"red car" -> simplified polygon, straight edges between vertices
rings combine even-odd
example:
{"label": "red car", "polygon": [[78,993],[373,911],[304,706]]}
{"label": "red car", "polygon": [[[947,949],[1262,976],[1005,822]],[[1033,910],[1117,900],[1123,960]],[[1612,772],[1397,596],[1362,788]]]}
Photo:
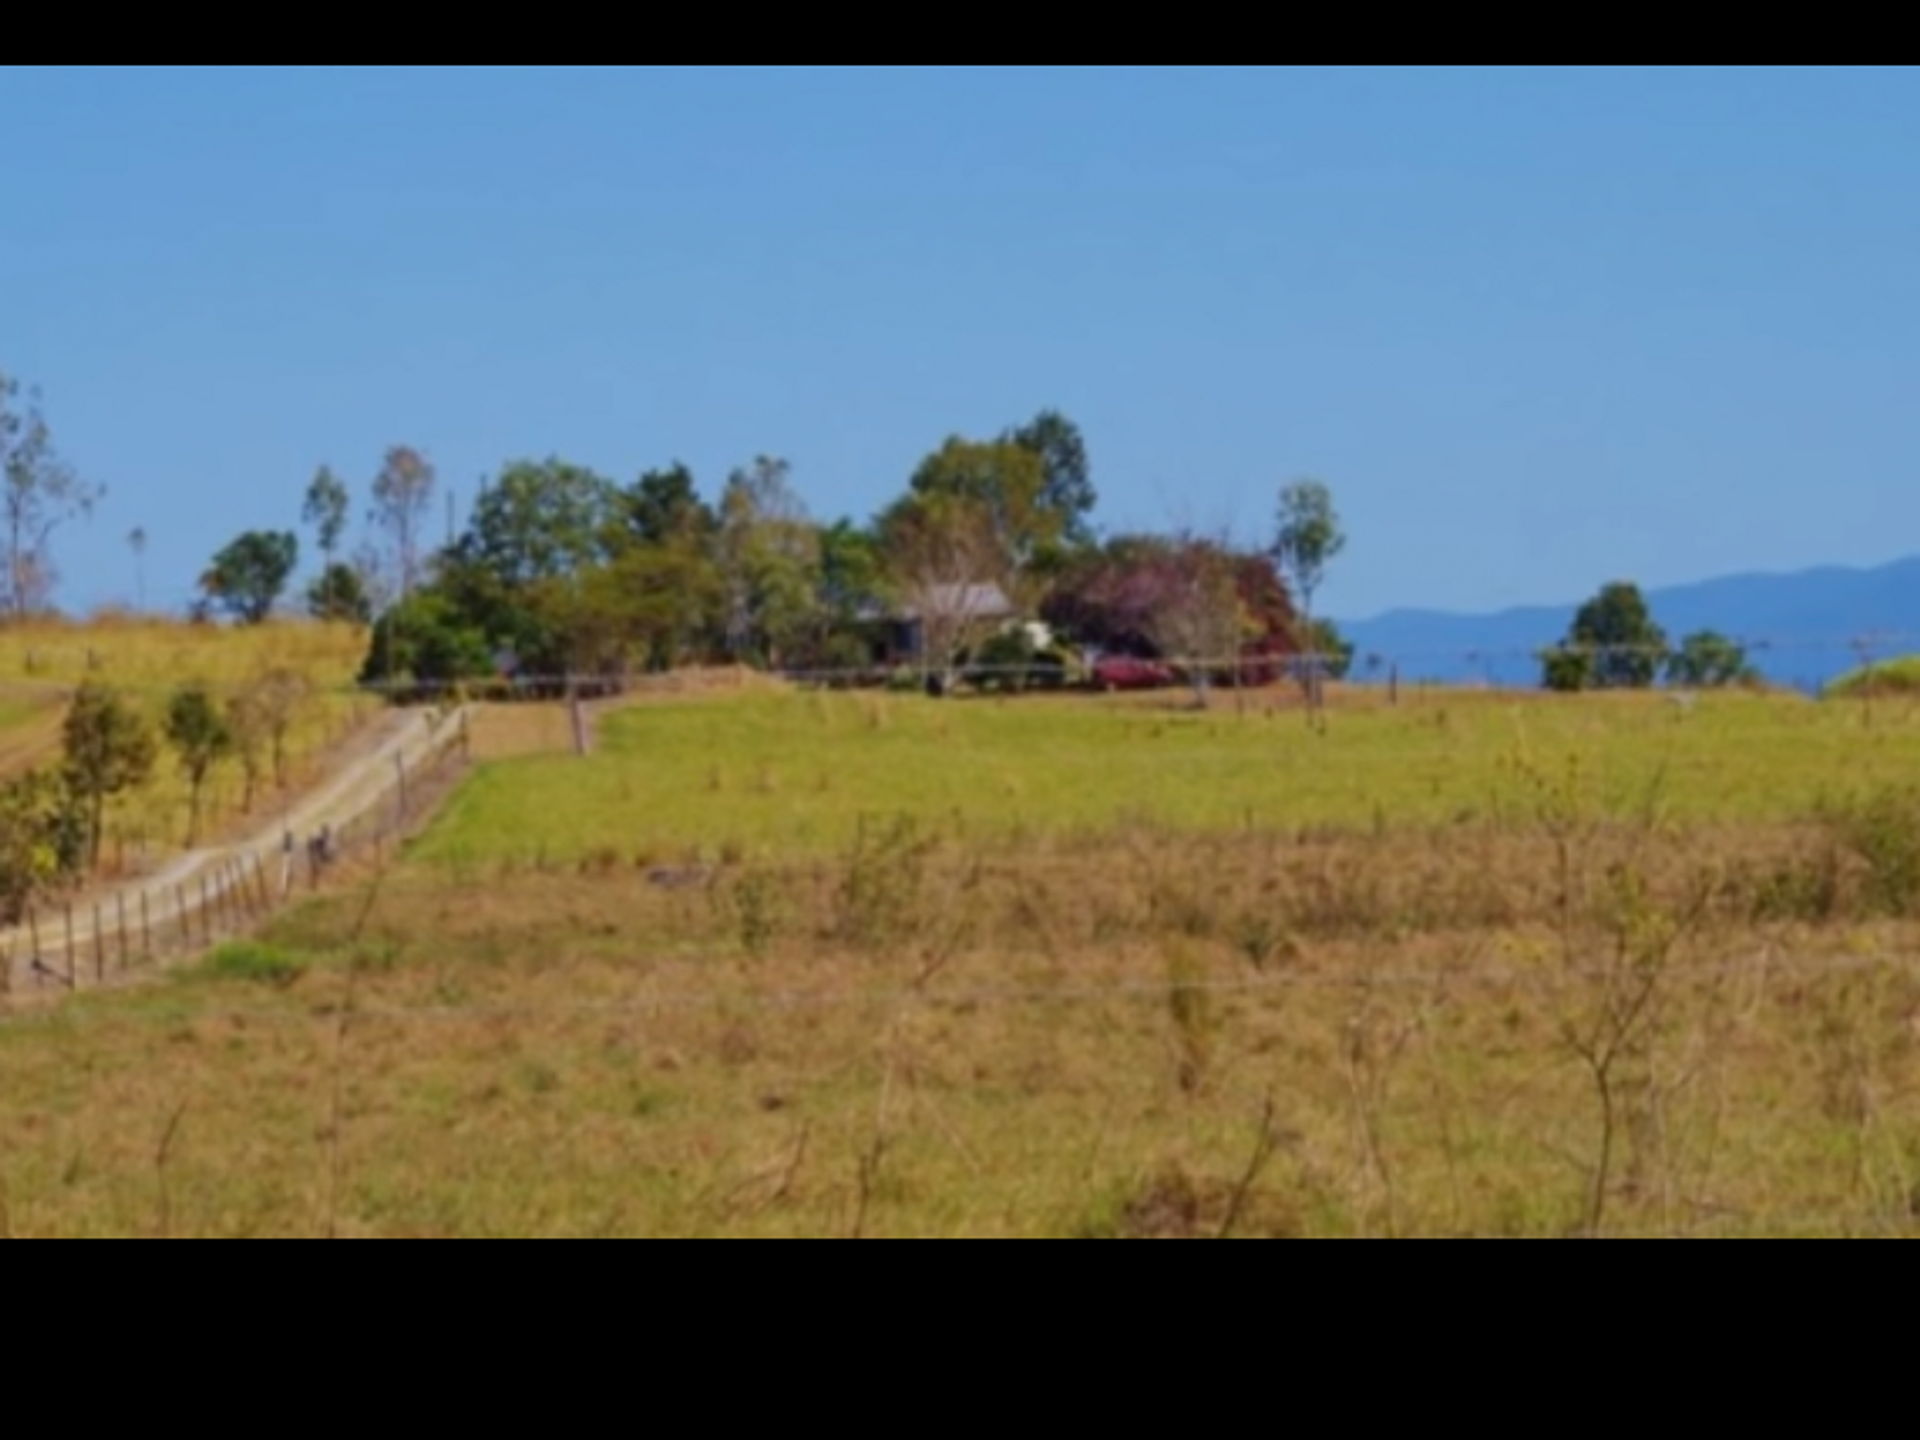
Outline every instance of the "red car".
{"label": "red car", "polygon": [[1126,691],[1145,691],[1172,688],[1180,683],[1178,676],[1171,668],[1161,663],[1121,656],[1102,659],[1093,667],[1092,678],[1094,687],[1108,694]]}

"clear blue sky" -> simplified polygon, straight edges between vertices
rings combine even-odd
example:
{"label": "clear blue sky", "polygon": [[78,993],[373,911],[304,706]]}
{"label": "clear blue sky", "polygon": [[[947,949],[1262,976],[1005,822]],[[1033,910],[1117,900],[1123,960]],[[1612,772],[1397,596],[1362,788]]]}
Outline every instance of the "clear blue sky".
{"label": "clear blue sky", "polygon": [[210,550],[242,528],[296,523],[303,483],[322,460],[364,482],[389,442],[417,443],[463,488],[513,456],[560,453],[623,478],[680,456],[710,484],[758,452],[785,455],[817,513],[870,515],[947,433],[989,433],[1053,405],[1088,430],[1109,528],[1187,523],[1264,534],[1278,485],[1309,473],[1335,485],[1354,537],[1325,602],[1349,617],[1407,604],[1466,610],[1574,598],[1615,575],[1661,584],[1736,571],[1882,562],[1920,548],[1920,73],[1904,70],[1331,70],[1172,68],[144,69],[0,67],[9,203],[0,230],[0,366],[39,383],[68,456],[113,493],[95,524],[60,547],[72,603],[131,594],[130,529],[152,532],[152,597],[178,604]]}

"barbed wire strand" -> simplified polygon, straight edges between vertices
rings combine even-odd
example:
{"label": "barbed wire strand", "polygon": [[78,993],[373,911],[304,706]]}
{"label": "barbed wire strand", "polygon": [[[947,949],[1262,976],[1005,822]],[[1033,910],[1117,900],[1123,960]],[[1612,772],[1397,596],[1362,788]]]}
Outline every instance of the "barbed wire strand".
{"label": "barbed wire strand", "polygon": [[[1677,654],[1675,646],[1572,646],[1548,641],[1540,645],[1360,650],[1350,656],[1311,652],[1207,658],[1179,657],[1150,661],[1177,670],[1301,678],[1300,672],[1350,661],[1348,684],[1384,685],[1393,672],[1438,665],[1458,676],[1510,664],[1539,667],[1552,658],[1583,657],[1603,664],[1614,660],[1665,662]],[[581,693],[621,693],[671,676],[585,672],[518,674],[447,681],[314,684],[309,693],[322,697],[382,699],[394,696],[431,697],[485,691],[509,694],[520,690],[558,698]],[[53,647],[28,647],[35,662],[24,677],[0,679],[0,693],[17,691],[63,697],[90,678],[130,693],[168,693],[178,685],[160,680],[114,681],[110,657],[81,644]],[[1856,635],[1734,637],[1750,663],[1770,657],[1820,655],[1845,656],[1854,668],[1865,669],[1900,658],[1893,652],[1920,651],[1920,631],[1890,630]],[[765,673],[797,684],[879,684],[905,673],[956,673],[990,679],[1031,678],[1048,672],[1046,662],[984,665],[961,662],[951,666],[924,657],[857,667],[783,667]],[[1074,657],[1080,668],[1091,668],[1104,660],[1133,658],[1085,650]],[[84,658],[60,668],[49,662],[57,654]],[[216,690],[245,689],[246,680],[214,684]],[[1404,674],[1402,684],[1448,683]],[[57,668],[69,673],[42,676],[34,672]]]}

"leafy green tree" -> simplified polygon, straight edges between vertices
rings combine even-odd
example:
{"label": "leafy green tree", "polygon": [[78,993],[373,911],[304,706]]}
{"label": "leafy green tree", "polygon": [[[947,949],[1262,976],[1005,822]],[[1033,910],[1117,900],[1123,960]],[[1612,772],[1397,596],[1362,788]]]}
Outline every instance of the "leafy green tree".
{"label": "leafy green tree", "polygon": [[1722,689],[1753,683],[1760,679],[1757,670],[1750,664],[1746,649],[1726,636],[1712,631],[1704,631],[1687,636],[1675,652],[1667,658],[1665,671],[1668,684],[1684,689]]}
{"label": "leafy green tree", "polygon": [[1351,674],[1356,652],[1354,644],[1345,638],[1333,622],[1321,619],[1302,629],[1302,650],[1308,655],[1317,657],[1320,673],[1336,683],[1345,681]]}
{"label": "leafy green tree", "polygon": [[636,666],[656,671],[671,670],[702,653],[706,638],[715,632],[726,605],[726,591],[718,566],[696,545],[681,543],[636,546],[607,565],[587,571],[571,583],[545,586],[538,602],[557,649],[556,668],[571,674],[621,674]]}
{"label": "leafy green tree", "polygon": [[104,488],[84,480],[59,456],[36,394],[23,392],[18,380],[0,371],[0,568],[0,609],[18,621],[50,609],[56,578],[51,549],[54,534],[72,520],[89,518],[105,494]]}
{"label": "leafy green tree", "polygon": [[584,468],[556,459],[515,462],[485,488],[475,509],[468,534],[458,548],[465,559],[487,566],[508,587],[531,585],[578,573],[602,559],[609,521],[615,513],[619,490],[612,482]]}
{"label": "leafy green tree", "polygon": [[754,659],[776,667],[813,632],[820,560],[820,536],[790,484],[790,466],[784,461],[763,456],[750,467],[733,474],[722,497],[715,551],[726,594],[725,628],[730,657],[736,661]]}
{"label": "leafy green tree", "polygon": [[317,547],[322,557],[324,569],[331,570],[337,562],[347,529],[352,503],[349,488],[330,468],[323,466],[309,485],[303,508],[303,521],[314,530]]}
{"label": "leafy green tree", "polygon": [[299,542],[292,533],[248,532],[218,553],[200,586],[208,601],[245,625],[260,625],[270,618],[299,565]]}
{"label": "leafy green tree", "polygon": [[205,784],[216,766],[232,755],[236,740],[226,713],[205,686],[194,684],[177,691],[168,704],[165,726],[166,739],[175,751],[189,786],[189,822],[186,843],[189,849],[198,844]]}
{"label": "leafy green tree", "polygon": [[621,493],[619,504],[629,536],[643,544],[658,545],[707,539],[719,527],[712,509],[702,500],[693,473],[682,463],[643,474],[633,487]]}
{"label": "leafy green tree", "polygon": [[1542,656],[1544,687],[1561,692],[1645,689],[1653,687],[1669,656],[1667,634],[1657,625],[1642,589],[1630,583],[1611,583],[1579,611],[1564,644]]}
{"label": "leafy green tree", "polygon": [[1092,544],[1091,517],[1098,505],[1098,493],[1093,482],[1089,456],[1083,433],[1074,422],[1056,410],[1045,410],[1026,425],[1010,430],[1002,439],[1035,454],[1044,469],[1039,505],[1055,518],[1061,539],[1076,548]]}
{"label": "leafy green tree", "polygon": [[943,498],[963,502],[986,516],[1003,561],[992,568],[1004,574],[1007,585],[1061,544],[1067,532],[1068,519],[1047,503],[1047,466],[1037,453],[1011,441],[977,442],[955,437],[923,462],[911,480],[911,495],[921,499]]}
{"label": "leafy green tree", "polygon": [[336,562],[329,566],[307,591],[307,609],[313,619],[326,623],[364,626],[371,623],[373,606],[362,573],[352,565]]}
{"label": "leafy green tree", "polygon": [[720,570],[700,546],[685,541],[633,551],[594,579],[604,608],[617,608],[631,645],[651,670],[672,670],[697,657],[706,637],[716,632],[727,598]]}
{"label": "leafy green tree", "polygon": [[86,854],[90,867],[98,868],[102,850],[106,805],[111,799],[144,785],[151,777],[158,758],[158,743],[151,725],[114,691],[91,682],[79,689],[63,726],[63,773],[67,786],[86,814]]}
{"label": "leafy green tree", "polygon": [[1541,653],[1540,658],[1543,669],[1542,688],[1556,693],[1575,694],[1596,688],[1594,656],[1590,652],[1564,645]]}
{"label": "leafy green tree", "polygon": [[[1346,550],[1347,538],[1329,488],[1322,482],[1304,479],[1285,486],[1280,495],[1279,522],[1274,558],[1297,603],[1304,633],[1310,636],[1316,633],[1315,603],[1330,566]],[[1308,670],[1308,696],[1317,707],[1321,696],[1318,671]]]}
{"label": "leafy green tree", "polygon": [[492,678],[496,675],[495,650],[489,635],[438,591],[422,590],[387,611],[375,625],[360,683],[371,687],[402,688],[414,683],[441,685]]}
{"label": "leafy green tree", "polygon": [[878,538],[873,531],[844,518],[819,533],[820,554],[813,608],[817,626],[812,653],[804,663],[824,669],[862,669],[871,662],[871,652],[862,632],[882,608],[887,587],[884,561]]}
{"label": "leafy green tree", "polygon": [[85,815],[66,783],[54,772],[31,773],[0,786],[0,925],[13,926],[24,923],[35,904],[69,886],[83,870],[87,859],[87,827]]}

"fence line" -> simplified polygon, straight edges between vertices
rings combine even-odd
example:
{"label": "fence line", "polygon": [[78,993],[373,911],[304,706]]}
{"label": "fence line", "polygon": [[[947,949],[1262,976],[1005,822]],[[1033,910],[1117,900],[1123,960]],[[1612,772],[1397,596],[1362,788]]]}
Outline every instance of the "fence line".
{"label": "fence line", "polygon": [[[312,693],[324,697],[424,701],[449,698],[590,699],[624,694],[657,677],[637,671],[587,671],[568,673],[527,673],[444,681],[386,682],[316,686]],[[1351,658],[1354,677],[1382,681],[1397,670],[1412,684],[1424,683],[1414,673],[1424,666],[1442,666],[1461,672],[1508,665],[1541,666],[1549,657],[1586,656],[1602,662],[1619,659],[1666,661],[1680,652],[1678,642],[1655,646],[1570,646],[1559,640],[1544,640],[1538,644],[1357,649]],[[1872,668],[1907,653],[1920,653],[1920,630],[1894,628],[1846,634],[1732,634],[1728,636],[1763,673],[1768,659],[1821,656],[1844,660],[1849,668]],[[772,673],[802,683],[881,683],[902,671],[943,670],[946,665],[916,658],[894,665],[777,667]],[[1349,657],[1313,652],[1290,654],[1173,658],[1163,663],[1221,673],[1324,666]],[[53,699],[71,694],[79,682],[29,677],[0,681],[0,693],[28,691]],[[986,677],[1032,676],[1041,667],[1033,664],[963,665],[954,668]],[[159,682],[114,683],[109,675],[106,682],[127,693],[166,694],[178,687]],[[1084,667],[1104,657],[1097,651],[1077,646],[1075,660]],[[238,682],[215,690],[244,690]],[[91,655],[84,647],[75,646],[74,654]]]}
{"label": "fence line", "polygon": [[289,826],[229,847],[188,857],[173,868],[106,893],[34,907],[20,927],[0,935],[0,998],[11,991],[75,991],[97,987],[184,955],[197,954],[250,932],[303,888],[317,888],[335,868],[352,863],[390,861],[423,813],[417,802],[421,786],[445,777],[468,753],[468,716],[463,710],[425,718],[397,741],[299,806]]}

